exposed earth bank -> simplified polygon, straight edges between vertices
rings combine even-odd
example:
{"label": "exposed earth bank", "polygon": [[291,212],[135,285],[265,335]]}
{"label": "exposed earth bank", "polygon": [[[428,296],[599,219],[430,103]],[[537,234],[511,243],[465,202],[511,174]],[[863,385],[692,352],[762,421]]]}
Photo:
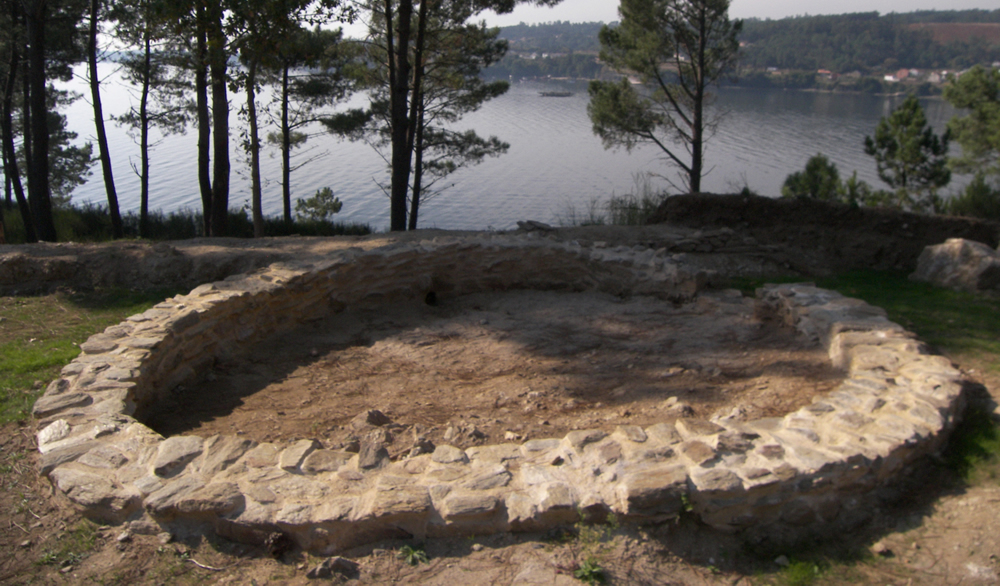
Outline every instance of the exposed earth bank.
{"label": "exposed earth bank", "polygon": [[[532,222],[524,228],[558,240],[604,241],[611,245],[639,245],[683,255],[685,260],[727,276],[763,276],[797,273],[809,278],[846,270],[866,268],[913,271],[924,247],[944,242],[948,238],[966,238],[996,248],[1000,240],[1000,223],[974,219],[922,215],[806,200],[779,200],[753,196],[700,194],[669,197],[643,227],[599,226],[552,228]],[[26,294],[60,288],[122,287],[139,289],[188,288],[280,262],[322,256],[334,250],[355,247],[370,249],[398,241],[460,235],[455,231],[423,230],[411,232],[335,238],[293,237],[253,239],[217,238],[152,243],[133,241],[94,244],[68,243],[0,246],[0,294]]]}

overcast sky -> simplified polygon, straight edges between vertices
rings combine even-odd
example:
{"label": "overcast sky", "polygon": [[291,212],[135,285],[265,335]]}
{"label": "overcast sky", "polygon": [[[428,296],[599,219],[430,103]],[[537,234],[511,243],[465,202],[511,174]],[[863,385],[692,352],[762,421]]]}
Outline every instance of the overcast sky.
{"label": "overcast sky", "polygon": [[[798,0],[732,0],[730,6],[730,16],[734,18],[768,18],[775,19],[806,14],[836,14],[877,11],[883,14],[893,12],[910,12],[918,10],[954,10],[975,8],[992,10],[997,8],[996,0],[850,0],[810,2]],[[556,21],[587,22],[609,22],[617,20],[618,0],[563,0],[561,4],[551,8],[540,8],[528,6],[520,6],[511,14],[499,16],[488,13],[484,16],[488,24],[495,26],[510,26],[521,22],[534,23]]]}

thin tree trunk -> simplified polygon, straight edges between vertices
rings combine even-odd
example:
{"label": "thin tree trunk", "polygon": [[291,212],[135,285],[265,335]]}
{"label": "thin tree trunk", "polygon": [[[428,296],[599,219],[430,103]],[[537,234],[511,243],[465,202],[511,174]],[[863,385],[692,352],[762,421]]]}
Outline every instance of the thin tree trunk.
{"label": "thin tree trunk", "polygon": [[149,220],[148,216],[149,200],[149,128],[150,124],[148,110],[148,98],[150,91],[150,79],[152,71],[151,62],[151,33],[147,22],[143,35],[144,49],[143,76],[139,113],[140,127],[140,148],[141,152],[140,175],[140,208],[139,229],[140,237],[149,238]]}
{"label": "thin tree trunk", "polygon": [[[27,71],[30,67],[25,56],[24,64],[26,71],[21,74],[22,84],[21,114],[22,122],[22,150],[24,154],[25,168],[31,170],[33,159],[32,153],[31,112],[30,99],[31,101],[30,80],[29,75]],[[30,173],[26,173],[25,178],[30,187],[31,178]]]}
{"label": "thin tree trunk", "polygon": [[282,80],[281,119],[282,143],[281,147],[282,153],[282,188],[284,220],[287,226],[292,226],[290,186],[290,176],[291,172],[290,163],[291,134],[289,126],[289,65],[287,61],[283,63]]}
{"label": "thin tree trunk", "polygon": [[698,63],[694,73],[695,77],[695,95],[693,107],[692,128],[692,141],[691,150],[692,158],[689,185],[690,193],[701,193],[700,184],[702,176],[703,158],[703,134],[704,130],[703,109],[705,90],[705,82],[704,73],[706,69],[706,61],[708,26],[705,6],[701,5],[699,16],[699,31],[697,59]]}
{"label": "thin tree trunk", "polygon": [[203,229],[206,236],[212,236],[212,184],[210,172],[211,128],[211,117],[209,112],[208,89],[208,52],[205,8],[199,3],[197,10],[197,52],[195,72],[196,102],[198,125],[198,175],[203,207]]}
{"label": "thin tree trunk", "polygon": [[88,52],[88,59],[90,75],[90,86],[92,98],[97,139],[112,226],[112,238],[117,239],[124,237],[122,222],[113,175],[110,155],[104,121],[97,64],[97,40],[99,9],[101,0],[91,0]]}
{"label": "thin tree trunk", "polygon": [[[406,229],[407,208],[406,203],[411,167],[411,158],[409,124],[407,99],[409,92],[410,73],[409,46],[412,22],[412,0],[399,0],[396,24],[395,56],[390,43],[390,59],[394,60],[394,74],[390,78],[391,140],[392,149],[391,160],[390,231],[402,231]],[[391,44],[393,35],[390,0],[386,0],[387,36]]]}
{"label": "thin tree trunk", "polygon": [[[413,185],[411,196],[411,204],[408,230],[416,230],[417,226],[420,200],[422,193],[423,154],[424,148],[423,140],[424,130],[424,124],[423,93],[413,95],[413,101],[418,103],[414,146]],[[422,65],[417,67],[422,69]]]}
{"label": "thin tree trunk", "polygon": [[31,243],[38,241],[29,204],[25,196],[17,161],[13,135],[12,115],[13,109],[13,94],[20,57],[12,43],[8,75],[4,89],[2,119],[1,118],[3,147],[9,171],[8,176],[12,185],[25,230],[26,242]]}
{"label": "thin tree trunk", "polygon": [[227,55],[225,49],[226,40],[222,28],[222,8],[217,4],[213,4],[210,27],[210,68],[212,92],[213,150],[212,203],[212,236],[220,237],[226,235],[227,231],[230,170],[229,149],[229,106],[227,90]]}
{"label": "thin tree trunk", "polygon": [[30,123],[32,136],[32,163],[29,169],[29,199],[39,239],[48,242],[56,242],[57,238],[53,217],[49,181],[49,162],[48,158],[49,138],[46,97],[45,48],[45,32],[46,8],[45,0],[34,0],[26,11],[27,31],[29,46],[30,107],[31,111]]}
{"label": "thin tree trunk", "polygon": [[262,201],[260,167],[260,145],[258,133],[258,126],[256,104],[256,75],[258,64],[254,58],[249,65],[247,80],[247,110],[249,130],[251,165],[251,190],[254,237],[259,238],[264,237],[264,222],[262,212]]}

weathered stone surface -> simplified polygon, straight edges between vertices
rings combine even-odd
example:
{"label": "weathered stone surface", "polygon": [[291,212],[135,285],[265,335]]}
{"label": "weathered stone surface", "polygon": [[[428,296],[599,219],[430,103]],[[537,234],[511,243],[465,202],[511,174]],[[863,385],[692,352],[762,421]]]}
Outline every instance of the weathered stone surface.
{"label": "weathered stone surface", "polygon": [[84,393],[68,393],[70,394],[50,395],[47,394],[38,399],[33,407],[33,415],[37,418],[44,418],[64,410],[74,408],[87,406],[93,403],[93,398],[90,394]]}
{"label": "weathered stone surface", "polygon": [[619,485],[617,491],[619,509],[630,515],[678,514],[683,505],[683,497],[687,490],[687,472],[685,466],[670,466],[663,468],[651,468],[627,475]]}
{"label": "weathered stone surface", "polygon": [[393,487],[385,489],[375,489],[374,496],[368,515],[375,518],[414,514],[426,514],[431,506],[431,499],[427,487],[422,486],[406,485],[408,486]]}
{"label": "weathered stone surface", "polygon": [[114,447],[106,445],[99,445],[89,451],[76,461],[92,468],[107,469],[116,469],[121,467],[130,460],[119,450]]}
{"label": "weathered stone surface", "polygon": [[292,444],[282,452],[279,458],[279,466],[283,469],[290,471],[296,471],[307,456],[322,445],[316,440],[301,440]]}
{"label": "weathered stone surface", "polygon": [[158,476],[165,477],[177,474],[189,463],[202,453],[203,439],[193,436],[174,436],[163,441],[160,445],[156,456],[152,463],[153,472]]}
{"label": "weathered stone surface", "polygon": [[692,482],[699,491],[704,492],[729,492],[742,488],[742,482],[738,475],[729,470],[720,468],[713,469],[694,471],[691,476]]}
{"label": "weathered stone surface", "polygon": [[248,439],[232,436],[216,436],[206,439],[204,445],[204,455],[198,469],[203,475],[210,477],[224,470],[234,463],[255,446],[256,442]]}
{"label": "weathered stone surface", "polygon": [[350,421],[350,426],[356,429],[363,429],[368,426],[383,426],[392,422],[390,418],[380,411],[375,409],[363,412]]}
{"label": "weathered stone surface", "polygon": [[462,486],[470,490],[479,491],[500,488],[507,486],[513,476],[501,465],[497,465],[477,473],[463,482]]}
{"label": "weathered stone surface", "polygon": [[586,445],[600,441],[607,436],[607,433],[601,430],[579,430],[570,432],[566,435],[565,440],[567,444],[575,449],[579,450],[583,449]]}
{"label": "weathered stone surface", "polygon": [[81,350],[86,354],[101,354],[109,352],[117,348],[118,344],[115,338],[100,334],[92,336],[80,346]]}
{"label": "weathered stone surface", "polygon": [[437,447],[432,455],[432,461],[443,464],[460,463],[468,463],[469,459],[464,451],[449,445],[442,445]]}
{"label": "weathered stone surface", "polygon": [[661,442],[669,444],[679,443],[682,439],[680,435],[677,431],[674,425],[665,423],[659,423],[650,427],[645,430],[649,437]]}
{"label": "weathered stone surface", "polygon": [[235,483],[228,482],[210,483],[204,487],[182,496],[178,496],[172,503],[173,508],[179,513],[184,513],[198,515],[203,514],[226,515],[242,507],[246,500]]}
{"label": "weathered stone surface", "polygon": [[115,498],[116,484],[105,474],[101,474],[96,470],[73,464],[68,464],[54,469],[50,475],[56,487],[65,494],[74,502],[85,507],[103,507]]}
{"label": "weathered stone surface", "polygon": [[46,446],[63,439],[69,435],[71,430],[66,421],[62,419],[58,419],[45,427],[36,435],[39,449],[43,454],[47,451]]}
{"label": "weathered stone surface", "polygon": [[557,511],[575,510],[576,502],[572,489],[568,484],[557,482],[545,484],[540,491],[540,498],[537,509],[540,515],[553,511]]}
{"label": "weathered stone surface", "polygon": [[705,436],[718,434],[726,431],[726,428],[709,421],[694,419],[678,419],[675,423],[676,429],[684,439],[689,439],[700,436]]}
{"label": "weathered stone surface", "polygon": [[529,455],[540,452],[544,452],[552,450],[560,446],[561,442],[560,439],[549,438],[545,439],[529,440],[522,445],[522,449],[525,454]]}
{"label": "weathered stone surface", "polygon": [[347,463],[354,455],[347,452],[336,451],[321,449],[317,449],[306,456],[301,465],[302,471],[308,474],[317,474],[327,472],[335,472]]}
{"label": "weathered stone surface", "polygon": [[492,514],[499,508],[499,499],[491,495],[450,495],[444,500],[444,504],[441,510],[442,517],[449,521],[477,517]]}
{"label": "weathered stone surface", "polygon": [[616,427],[616,432],[631,441],[637,443],[644,443],[648,438],[647,434],[641,427],[633,425],[620,425]]}
{"label": "weathered stone surface", "polygon": [[496,462],[500,463],[518,459],[522,457],[521,446],[517,444],[499,444],[501,445],[474,446],[467,449],[466,453],[470,460],[474,462]]}
{"label": "weathered stone surface", "polygon": [[365,470],[379,468],[387,464],[389,459],[388,451],[386,447],[390,441],[387,434],[383,430],[379,429],[366,435],[364,439],[361,443],[359,454],[358,467]]}
{"label": "weathered stone surface", "polygon": [[715,459],[717,454],[710,446],[701,441],[696,440],[693,440],[682,443],[680,447],[680,452],[697,465],[702,465]]}
{"label": "weathered stone surface", "polygon": [[52,450],[40,455],[37,466],[40,474],[47,476],[57,467],[68,462],[74,461],[93,449],[99,447],[104,444],[96,440],[88,440]]}
{"label": "weathered stone surface", "polygon": [[167,515],[177,512],[176,508],[178,503],[182,502],[196,492],[205,486],[204,480],[199,477],[189,475],[178,478],[166,484],[158,490],[148,495],[145,501],[146,510],[155,516]]}
{"label": "weathered stone surface", "polygon": [[978,242],[956,238],[952,238],[939,245],[926,247],[918,259],[916,272],[909,276],[911,280],[933,283],[939,286],[970,291],[978,291],[1000,288],[1000,253],[990,247]]}
{"label": "weathered stone surface", "polygon": [[272,443],[261,443],[247,452],[244,459],[248,467],[261,468],[277,465],[279,455],[281,451],[280,447]]}

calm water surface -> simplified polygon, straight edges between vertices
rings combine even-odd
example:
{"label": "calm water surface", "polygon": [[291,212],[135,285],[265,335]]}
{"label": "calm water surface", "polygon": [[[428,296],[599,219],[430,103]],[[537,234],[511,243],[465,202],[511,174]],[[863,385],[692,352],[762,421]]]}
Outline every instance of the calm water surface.
{"label": "calm water surface", "polygon": [[[635,191],[635,178],[649,172],[676,181],[676,171],[664,162],[657,148],[606,151],[592,131],[587,112],[586,82],[563,84],[527,82],[513,84],[510,91],[464,119],[458,126],[475,129],[483,136],[494,134],[511,144],[508,154],[455,173],[439,185],[448,187],[443,193],[421,206],[420,226],[453,229],[508,229],[524,218],[557,223],[574,213],[583,214],[595,200]],[[844,178],[856,170],[860,179],[880,187],[873,160],[863,153],[863,139],[903,99],[841,94],[728,89],[719,92],[715,110],[726,114],[705,151],[709,173],[702,183],[705,192],[733,192],[746,185],[762,195],[777,196],[787,174],[801,170],[809,157],[821,151],[837,164]],[[390,203],[378,185],[388,179],[386,163],[368,144],[342,141],[321,133],[306,144],[312,155],[326,153],[292,174],[293,198],[311,196],[318,188],[331,187],[344,204],[337,220],[370,224],[375,229],[387,229]],[[197,178],[196,134],[193,126],[186,135],[162,137],[151,156],[151,208],[169,212],[184,208],[201,210]],[[137,210],[139,182],[130,165],[138,165],[139,149],[126,130],[110,123],[107,127],[121,206],[125,210]],[[233,130],[231,208],[247,204],[250,197],[246,157],[238,150],[239,120],[235,113],[242,103],[242,95],[232,95],[231,126]],[[280,157],[277,149],[269,148],[262,158],[265,215],[281,214]],[[106,115],[126,111],[132,96],[110,72],[103,93]],[[87,140],[94,136],[90,104],[81,99],[67,111],[70,128]],[[98,166],[88,183],[74,191],[74,201],[106,201]],[[929,120],[939,133],[955,111],[941,100],[924,101]],[[566,98],[541,97],[540,91],[574,91]],[[85,82],[76,82],[71,87],[85,94]]]}

